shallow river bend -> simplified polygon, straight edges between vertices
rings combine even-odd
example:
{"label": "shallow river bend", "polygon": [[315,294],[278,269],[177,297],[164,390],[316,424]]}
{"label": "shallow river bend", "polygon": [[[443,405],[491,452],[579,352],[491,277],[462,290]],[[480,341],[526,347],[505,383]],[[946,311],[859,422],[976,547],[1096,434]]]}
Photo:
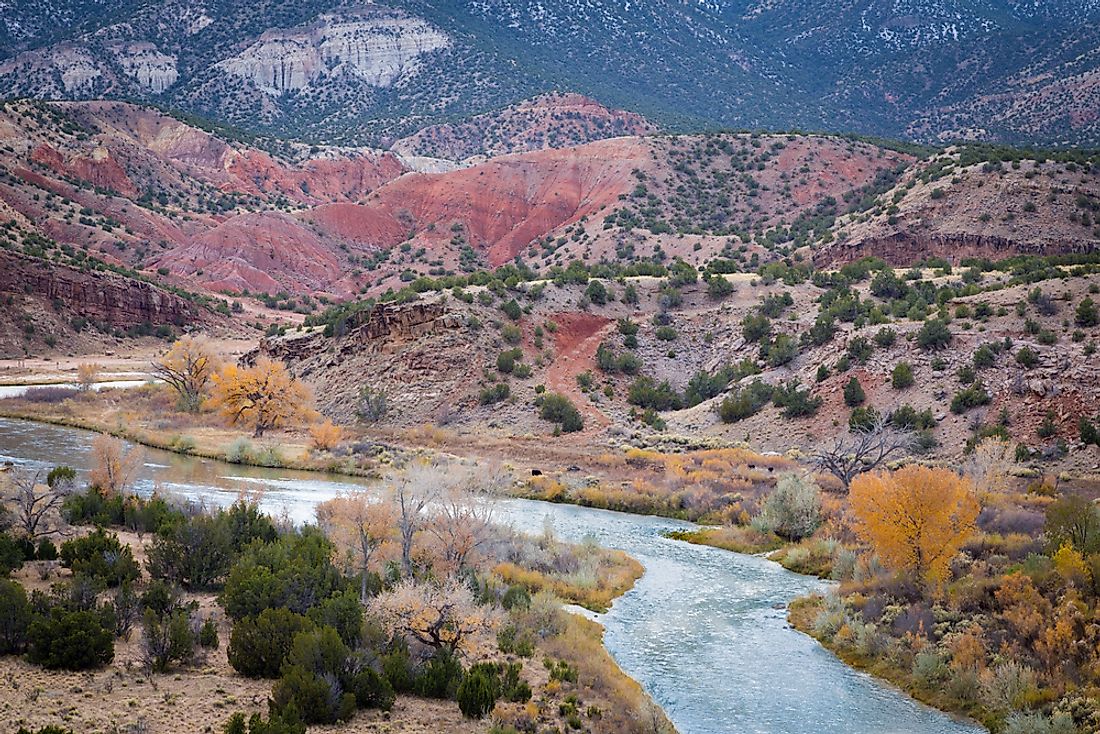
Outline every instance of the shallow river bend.
{"label": "shallow river bend", "polygon": [[[924,706],[900,692],[846,666],[810,638],[790,629],[785,620],[785,603],[821,585],[816,579],[792,574],[771,561],[662,538],[661,530],[689,525],[663,519],[522,500],[501,500],[497,514],[521,530],[539,532],[548,518],[561,538],[577,541],[591,535],[602,545],[627,551],[645,565],[646,575],[602,617],[607,647],[623,669],[644,685],[683,734],[970,734],[985,731]],[[351,479],[300,472],[243,467],[148,449],[138,491],[149,491],[155,486],[181,496],[230,504],[241,488],[264,487],[264,509],[302,521],[311,519],[314,505],[346,490],[369,490],[369,484]],[[93,433],[0,418],[0,461],[46,465],[67,464],[86,470]]]}

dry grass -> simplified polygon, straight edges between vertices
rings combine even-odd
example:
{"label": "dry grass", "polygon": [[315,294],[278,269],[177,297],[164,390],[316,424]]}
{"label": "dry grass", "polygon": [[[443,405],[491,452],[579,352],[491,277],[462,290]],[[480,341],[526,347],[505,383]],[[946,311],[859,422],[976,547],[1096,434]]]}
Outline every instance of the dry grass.
{"label": "dry grass", "polygon": [[533,593],[545,590],[566,601],[577,604],[593,611],[604,612],[610,607],[612,601],[633,587],[634,583],[643,575],[644,569],[639,562],[621,551],[609,551],[600,549],[595,557],[575,572],[566,574],[555,574],[524,568],[512,563],[499,563],[492,571],[510,585],[521,585]]}
{"label": "dry grass", "polygon": [[[251,465],[343,473],[358,476],[377,476],[376,460],[347,451],[340,455],[334,452],[311,450],[314,441],[307,427],[268,431],[262,438],[254,438],[245,430],[228,424],[215,413],[206,411],[195,414],[176,411],[174,396],[166,386],[146,385],[138,388],[109,389],[88,393],[57,403],[41,403],[19,398],[0,399],[0,416],[35,420],[52,424],[82,428],[116,436],[143,445],[184,454]],[[237,450],[240,445],[247,445],[248,451]]]}

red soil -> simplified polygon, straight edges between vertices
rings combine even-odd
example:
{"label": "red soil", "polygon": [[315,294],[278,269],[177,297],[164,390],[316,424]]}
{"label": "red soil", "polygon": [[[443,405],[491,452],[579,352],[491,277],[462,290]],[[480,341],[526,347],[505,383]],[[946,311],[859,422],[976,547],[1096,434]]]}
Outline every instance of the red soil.
{"label": "red soil", "polygon": [[591,432],[594,428],[601,430],[610,424],[610,419],[599,410],[579,388],[576,376],[588,370],[595,370],[595,354],[607,328],[612,322],[608,318],[580,312],[555,313],[551,318],[558,326],[555,335],[555,358],[547,370],[546,379],[548,390],[567,395],[585,418],[585,432]]}

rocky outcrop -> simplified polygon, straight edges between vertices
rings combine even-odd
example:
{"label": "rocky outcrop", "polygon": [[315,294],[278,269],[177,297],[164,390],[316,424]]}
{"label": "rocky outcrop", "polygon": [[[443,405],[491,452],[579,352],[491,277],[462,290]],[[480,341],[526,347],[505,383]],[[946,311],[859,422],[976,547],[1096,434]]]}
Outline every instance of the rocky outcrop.
{"label": "rocky outcrop", "polygon": [[262,92],[276,97],[288,91],[304,90],[315,84],[345,76],[375,87],[390,87],[400,78],[416,69],[422,55],[450,47],[449,37],[423,20],[401,12],[375,6],[345,14],[325,14],[307,26],[267,32],[240,53],[217,64],[217,68],[235,76],[251,81]]}
{"label": "rocky outcrop", "polygon": [[392,351],[398,349],[405,343],[436,331],[458,328],[462,319],[456,314],[449,313],[440,301],[403,304],[379,304],[371,309],[352,314],[340,327],[341,333],[335,338],[321,330],[294,332],[282,336],[264,337],[255,349],[245,354],[240,360],[245,364],[253,364],[258,357],[265,356],[283,361],[292,366],[310,363],[309,371],[318,367],[318,360],[323,368],[331,368],[354,356],[370,351]]}
{"label": "rocky outcrop", "polygon": [[176,57],[162,52],[153,43],[135,42],[114,44],[111,48],[116,62],[125,74],[133,79],[144,89],[156,94],[162,93],[174,84],[179,78]]}
{"label": "rocky outcrop", "polygon": [[0,294],[34,295],[91,321],[107,324],[113,328],[127,328],[145,323],[180,327],[207,322],[210,317],[208,313],[192,302],[148,283],[108,272],[81,270],[0,250]]}

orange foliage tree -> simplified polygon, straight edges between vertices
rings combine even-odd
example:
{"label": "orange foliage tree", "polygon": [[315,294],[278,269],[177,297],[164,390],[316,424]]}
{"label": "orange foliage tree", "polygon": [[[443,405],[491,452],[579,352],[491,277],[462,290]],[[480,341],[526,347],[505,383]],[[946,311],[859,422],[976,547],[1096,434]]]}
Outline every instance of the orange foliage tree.
{"label": "orange foliage tree", "polygon": [[163,357],[153,362],[152,373],[171,387],[177,394],[180,409],[190,412],[197,412],[211,380],[221,367],[221,359],[208,340],[201,336],[195,337],[188,335],[177,340]]}
{"label": "orange foliage tree", "polygon": [[368,597],[368,574],[373,560],[383,552],[386,546],[396,545],[397,525],[393,504],[386,498],[377,499],[364,492],[357,492],[334,498],[318,505],[315,511],[319,526],[340,552],[357,565],[361,572],[361,600],[365,603]]}
{"label": "orange foliage tree", "polygon": [[312,446],[319,451],[329,451],[337,447],[344,437],[344,433],[343,428],[335,424],[331,420],[312,425],[309,429]]}
{"label": "orange foliage tree", "polygon": [[863,473],[851,482],[850,503],[857,521],[856,530],[860,537],[871,546],[887,567],[893,570],[917,574],[924,582],[937,583],[946,577],[949,564],[967,538],[973,533],[980,508],[970,481],[948,470],[914,466],[908,466],[893,472]]}
{"label": "orange foliage tree", "polygon": [[230,421],[251,426],[255,437],[260,437],[267,430],[290,424],[299,420],[306,420],[313,415],[311,393],[304,384],[292,376],[282,363],[266,358],[260,358],[252,367],[242,367],[232,364],[226,366],[211,379],[213,383],[211,404],[222,412]]}

